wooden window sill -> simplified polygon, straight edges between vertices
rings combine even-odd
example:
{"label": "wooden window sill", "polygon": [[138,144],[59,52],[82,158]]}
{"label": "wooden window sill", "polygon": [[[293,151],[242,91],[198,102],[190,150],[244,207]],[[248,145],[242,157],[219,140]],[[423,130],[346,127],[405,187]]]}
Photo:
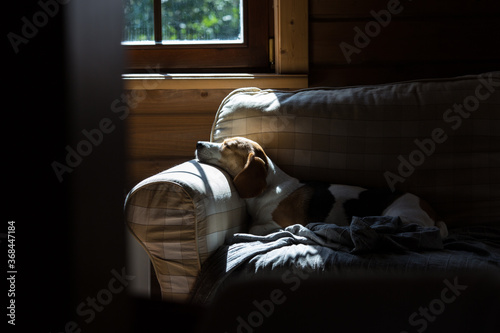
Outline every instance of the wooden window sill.
{"label": "wooden window sill", "polygon": [[234,89],[246,87],[257,87],[263,89],[300,89],[308,87],[308,75],[304,74],[125,74],[122,76],[125,90],[150,90],[173,89]]}

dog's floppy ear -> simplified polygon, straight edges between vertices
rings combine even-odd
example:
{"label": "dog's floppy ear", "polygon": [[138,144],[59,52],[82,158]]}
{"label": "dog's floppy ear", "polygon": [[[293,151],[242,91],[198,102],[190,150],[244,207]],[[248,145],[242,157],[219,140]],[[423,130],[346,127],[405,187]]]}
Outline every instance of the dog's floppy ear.
{"label": "dog's floppy ear", "polygon": [[262,193],[266,186],[267,168],[266,162],[261,158],[256,156],[254,152],[251,152],[248,156],[246,164],[243,170],[238,174],[234,177],[233,182],[241,198],[249,198],[257,196]]}

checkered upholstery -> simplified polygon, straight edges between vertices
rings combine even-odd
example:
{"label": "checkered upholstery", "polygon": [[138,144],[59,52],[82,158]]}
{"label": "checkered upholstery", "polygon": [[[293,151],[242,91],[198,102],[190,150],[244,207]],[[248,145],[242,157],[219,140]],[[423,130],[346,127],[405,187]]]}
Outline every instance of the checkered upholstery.
{"label": "checkered upholstery", "polygon": [[243,136],[260,143],[274,162],[287,173],[303,180],[316,180],[369,187],[388,187],[412,192],[428,200],[449,226],[477,223],[500,223],[500,71],[475,76],[356,87],[315,89],[287,92],[252,88],[236,90],[224,100],[218,112],[212,131],[212,140],[218,142],[228,137]]}
{"label": "checkered upholstery", "polygon": [[[231,136],[244,136],[259,142],[271,158],[286,172],[302,180],[316,180],[369,187],[389,187],[413,192],[429,201],[450,227],[466,224],[500,223],[500,92],[500,72],[442,80],[431,80],[358,87],[309,89],[291,92],[247,88],[234,91],[222,102],[213,125],[211,139],[217,142]],[[226,174],[214,167],[189,161],[143,181],[130,192],[126,204],[126,217],[129,228],[146,250],[152,260],[165,300],[187,300],[202,263],[229,235],[246,229],[246,213],[244,203],[238,196]]]}
{"label": "checkered upholstery", "polygon": [[148,253],[154,267],[162,292],[162,298],[166,300],[183,301],[188,299],[197,275],[204,260],[222,244],[227,236],[244,230],[247,220],[246,209],[243,200],[239,198],[230,180],[225,173],[214,167],[199,163],[193,160],[182,164],[144,180],[132,189],[126,200],[126,220],[130,230]]}

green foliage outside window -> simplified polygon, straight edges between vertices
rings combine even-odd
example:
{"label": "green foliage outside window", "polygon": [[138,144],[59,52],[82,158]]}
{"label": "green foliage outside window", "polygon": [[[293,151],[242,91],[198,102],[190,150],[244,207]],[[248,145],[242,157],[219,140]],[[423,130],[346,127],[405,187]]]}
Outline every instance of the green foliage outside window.
{"label": "green foliage outside window", "polygon": [[[162,41],[197,41],[238,40],[242,39],[240,0],[161,0]],[[124,32],[124,41],[154,41],[154,7],[153,0],[123,0],[125,21]]]}

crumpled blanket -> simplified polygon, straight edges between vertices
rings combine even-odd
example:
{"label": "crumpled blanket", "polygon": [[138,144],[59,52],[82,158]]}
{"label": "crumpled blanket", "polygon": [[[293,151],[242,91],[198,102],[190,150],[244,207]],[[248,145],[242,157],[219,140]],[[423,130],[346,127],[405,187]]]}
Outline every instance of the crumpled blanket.
{"label": "crumpled blanket", "polygon": [[[415,224],[403,224],[399,217],[381,216],[371,217],[353,217],[352,221],[350,226],[339,226],[332,224],[316,223],[312,223],[306,226],[307,231],[308,230],[315,235],[310,235],[311,239],[321,238],[318,244],[339,250],[348,251],[352,253],[359,253],[386,250],[384,251],[402,252],[400,251],[438,250],[443,249],[443,244],[438,227],[425,227]],[[294,229],[301,227],[300,225],[295,225]]]}
{"label": "crumpled blanket", "polygon": [[204,263],[195,288],[193,300],[202,303],[209,300],[220,286],[237,278],[270,274],[277,274],[293,267],[309,273],[322,274],[342,274],[354,271],[364,270],[368,272],[426,272],[436,270],[455,272],[463,270],[484,270],[500,272],[500,227],[467,227],[451,232],[447,238],[441,239],[438,227],[424,227],[414,224],[405,224],[397,217],[377,216],[359,218],[354,216],[350,226],[339,226],[334,224],[312,223],[306,226],[292,225],[280,231],[263,236],[242,233],[236,234]]}
{"label": "crumpled blanket", "polygon": [[292,244],[313,245],[318,245],[335,250],[356,254],[380,251],[400,252],[404,251],[433,250],[443,249],[443,244],[438,227],[425,227],[415,224],[403,224],[399,217],[381,216],[371,217],[353,217],[352,221],[350,226],[339,226],[334,224],[316,223],[311,223],[304,227],[298,224],[290,226],[280,231],[263,236],[241,233],[235,234],[229,242],[228,261],[227,271],[231,270],[236,265],[254,255]]}

